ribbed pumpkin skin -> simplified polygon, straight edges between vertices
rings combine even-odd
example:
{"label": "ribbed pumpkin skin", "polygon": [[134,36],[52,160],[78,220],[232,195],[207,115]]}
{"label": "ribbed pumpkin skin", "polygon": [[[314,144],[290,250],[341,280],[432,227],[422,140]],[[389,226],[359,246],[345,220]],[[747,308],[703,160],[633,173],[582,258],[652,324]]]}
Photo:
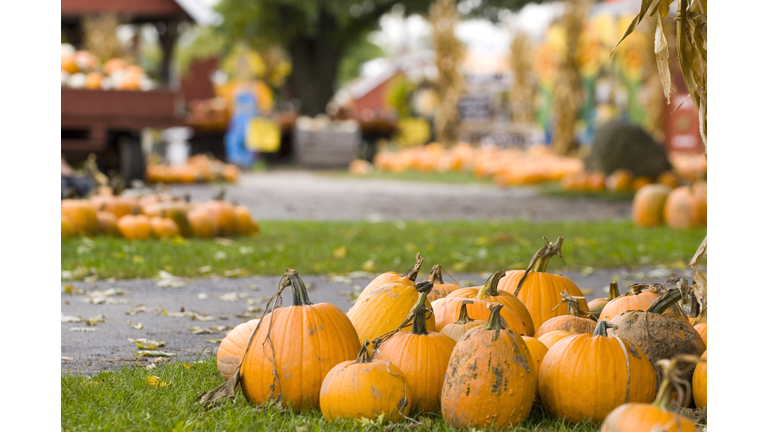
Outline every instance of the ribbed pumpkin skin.
{"label": "ribbed pumpkin skin", "polygon": [[695,206],[691,187],[687,186],[682,186],[672,190],[666,200],[664,207],[664,220],[671,228],[680,229],[687,229],[693,227],[693,216],[692,212]]}
{"label": "ribbed pumpkin skin", "polygon": [[459,324],[455,323],[449,324],[441,329],[439,332],[450,337],[455,341],[457,341],[466,333],[473,328],[483,325],[487,322],[486,321],[480,320],[473,320],[464,324]]}
{"label": "ribbed pumpkin skin", "polygon": [[[517,316],[524,329],[517,330],[510,322],[509,326],[522,335],[532,336],[534,332],[534,324],[531,315],[525,305],[516,297],[509,292],[503,291],[499,291],[497,296],[486,295],[481,299],[493,304],[501,304],[510,309],[513,314]],[[451,293],[448,297],[456,297],[470,299],[476,298],[479,292],[480,288],[476,287],[470,288],[461,288]],[[486,319],[490,313],[486,313],[481,319]],[[475,316],[475,314],[470,315]]]}
{"label": "ribbed pumpkin skin", "polygon": [[548,350],[547,346],[537,339],[533,337],[523,336],[523,339],[533,359],[536,376],[537,377],[536,384],[536,398],[539,399],[538,382],[538,377],[542,361]]}
{"label": "ribbed pumpkin skin", "polygon": [[446,297],[457,290],[463,289],[460,285],[447,283],[443,284],[435,283],[432,289],[427,297],[430,302]]}
{"label": "ribbed pumpkin skin", "polygon": [[601,432],[644,432],[651,431],[657,424],[664,432],[694,432],[699,430],[696,425],[686,418],[682,416],[659,408],[649,404],[635,403],[629,403],[620,406],[613,410],[606,418],[601,427]]}
{"label": "ribbed pumpkin skin", "polygon": [[[432,305],[435,321],[436,331],[440,331],[448,325],[453,323],[459,318],[461,309],[462,302],[468,299],[462,297],[449,296],[444,298],[436,300]],[[475,319],[485,321],[490,317],[490,312],[487,305],[492,303],[483,300],[474,299],[472,304],[466,304],[468,314]],[[500,315],[506,322],[508,327],[518,332],[519,334],[526,335],[526,328],[519,316],[512,311],[509,307],[505,306],[501,310]]]}
{"label": "ribbed pumpkin skin", "polygon": [[[323,382],[320,392],[320,408],[325,420],[330,421],[339,418],[346,418],[357,419],[363,418],[376,419],[380,414],[384,414],[384,420],[398,421],[409,414],[412,406],[412,398],[403,372],[396,366],[384,360],[374,360],[367,363],[355,363],[355,361],[346,361],[339,364],[330,371]],[[405,403],[401,410],[398,405]]]}
{"label": "ribbed pumpkin skin", "polygon": [[583,318],[572,315],[563,315],[557,317],[551,318],[541,325],[537,331],[534,337],[538,338],[546,333],[553,331],[560,330],[575,334],[579,334],[586,333],[591,334],[594,332],[596,325],[595,321],[587,318]]}
{"label": "ribbed pumpkin skin", "polygon": [[[517,296],[527,309],[532,319],[534,327],[533,335],[543,323],[553,317],[567,314],[567,307],[565,303],[558,305],[561,300],[561,292],[567,292],[574,297],[583,297],[582,293],[575,283],[562,276],[543,272],[532,272],[527,276]],[[514,293],[520,280],[524,274],[525,270],[512,270],[507,272],[505,277],[499,282],[498,289]],[[581,310],[587,310],[588,306],[584,299],[578,299]],[[557,310],[551,310],[557,306]]]}
{"label": "ribbed pumpkin skin", "polygon": [[[539,378],[539,390],[542,403],[548,413],[558,418],[565,418],[573,422],[578,422],[584,419],[604,420],[612,410],[625,403],[627,387],[627,357],[629,360],[630,377],[628,402],[649,403],[654,400],[656,390],[655,371],[647,357],[638,349],[639,359],[631,353],[629,342],[624,341],[627,352],[626,358],[619,342],[616,338],[581,334],[568,337],[553,345],[546,354],[542,363]],[[585,397],[575,397],[575,395],[592,395]]]}
{"label": "ribbed pumpkin skin", "polygon": [[672,189],[668,185],[660,184],[650,184],[640,187],[637,191],[633,199],[632,210],[632,219],[635,224],[642,227],[650,227],[662,225],[664,221],[664,209],[665,203]]}
{"label": "ribbed pumpkin skin", "polygon": [[[608,302],[603,309],[598,320],[610,320],[624,312],[630,310],[638,310],[645,311],[657,299],[663,294],[646,290],[636,295],[623,295]],[[672,309],[667,309],[663,314],[673,314]]]}
{"label": "ribbed pumpkin skin", "polygon": [[498,429],[508,426],[515,426],[528,417],[536,394],[536,372],[533,359],[522,337],[511,329],[488,330],[483,327],[476,327],[468,332],[457,342],[448,365],[441,402],[443,419],[450,425],[457,428],[473,426],[477,428],[494,427]]}
{"label": "ribbed pumpkin skin", "polygon": [[394,272],[387,272],[380,275],[375,278],[364,288],[360,295],[360,297],[365,295],[369,295],[372,291],[382,286],[392,284],[396,284],[415,285],[414,281],[397,273],[393,271]]}
{"label": "ribbed pumpkin skin", "polygon": [[[308,409],[318,407],[320,390],[324,378],[333,367],[344,361],[355,359],[360,346],[355,329],[341,310],[327,302],[305,306],[294,306],[279,308],[264,317],[264,322],[255,336],[241,371],[241,386],[246,399],[256,404],[260,404],[267,400],[273,380],[272,372],[273,365],[269,358],[274,358],[279,382],[275,389],[275,398],[282,392],[284,405],[290,404],[296,409]],[[271,320],[271,339],[274,346],[274,354],[266,337],[270,327]]]}
{"label": "ribbed pumpkin skin", "polygon": [[707,344],[707,323],[701,323],[696,325],[695,324],[694,328],[699,334],[703,340],[706,348]]}
{"label": "ribbed pumpkin skin", "polygon": [[550,350],[554,344],[565,338],[573,335],[573,333],[561,330],[554,330],[556,331],[547,332],[535,338],[543,343]]}
{"label": "ribbed pumpkin skin", "polygon": [[439,412],[442,389],[449,360],[456,342],[448,336],[437,332],[430,332],[425,335],[418,335],[413,333],[399,332],[382,344],[374,354],[374,359],[387,360],[399,368],[405,375],[413,400],[413,407],[419,406],[423,412]]}
{"label": "ribbed pumpkin skin", "polygon": [[[404,321],[411,309],[418,299],[419,295],[413,283],[395,283],[380,286],[360,295],[353,306],[347,313],[347,315],[357,331],[360,343],[367,339],[372,340],[385,333],[394,330]],[[427,329],[435,332],[435,318],[431,314],[427,320]],[[406,331],[412,330],[410,325],[401,330]],[[426,306],[431,307],[430,301],[426,300]]]}
{"label": "ribbed pumpkin skin", "polygon": [[[707,362],[699,363],[695,367],[692,379],[692,390],[694,403],[697,408],[707,408]],[[705,351],[700,358],[707,359],[707,351]]]}
{"label": "ribbed pumpkin skin", "polygon": [[222,341],[219,346],[217,352],[217,367],[222,377],[226,380],[230,378],[239,364],[249,338],[254,329],[258,325],[259,319],[255,319],[238,325],[231,330]]}

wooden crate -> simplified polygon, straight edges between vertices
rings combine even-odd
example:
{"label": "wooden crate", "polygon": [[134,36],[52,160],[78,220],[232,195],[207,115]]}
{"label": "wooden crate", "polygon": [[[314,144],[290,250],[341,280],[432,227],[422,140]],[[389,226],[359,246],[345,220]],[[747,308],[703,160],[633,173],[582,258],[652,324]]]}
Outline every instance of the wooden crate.
{"label": "wooden crate", "polygon": [[296,159],[299,166],[308,167],[321,167],[326,168],[345,167],[356,158],[361,146],[361,135],[359,129],[353,132],[345,132],[329,130],[311,131],[294,128],[293,137]]}

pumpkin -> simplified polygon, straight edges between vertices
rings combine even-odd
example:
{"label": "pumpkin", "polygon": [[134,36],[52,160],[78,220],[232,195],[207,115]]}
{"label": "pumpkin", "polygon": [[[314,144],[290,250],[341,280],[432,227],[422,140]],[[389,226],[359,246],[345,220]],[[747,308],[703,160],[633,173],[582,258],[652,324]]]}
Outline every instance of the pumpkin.
{"label": "pumpkin", "polygon": [[363,290],[360,295],[360,297],[384,285],[394,283],[398,283],[414,285],[416,279],[421,266],[424,260],[418,252],[416,258],[416,262],[413,267],[401,275],[395,272],[387,272],[380,275],[373,279]]}
{"label": "pumpkin", "polygon": [[609,287],[609,298],[598,298],[593,300],[588,303],[589,310],[594,317],[599,317],[606,304],[620,295],[617,281],[612,281]]}
{"label": "pumpkin", "polygon": [[669,187],[674,189],[678,186],[678,182],[677,177],[672,171],[665,171],[659,175],[657,179],[657,183],[664,184],[668,185]]}
{"label": "pumpkin", "polygon": [[519,334],[503,326],[500,311],[505,307],[500,304],[490,305],[491,311],[486,325],[471,329],[457,342],[449,361],[441,399],[441,412],[446,423],[457,428],[481,428],[492,427],[499,429],[518,424],[529,416],[536,394],[536,386],[537,376],[533,358],[524,340]]}
{"label": "pumpkin", "polygon": [[88,200],[80,199],[65,199],[61,201],[61,212],[67,219],[76,233],[80,235],[92,236],[98,233],[98,221],[96,212],[90,204]]}
{"label": "pumpkin", "polygon": [[188,217],[188,213],[192,206],[190,200],[188,193],[183,200],[160,201],[152,203],[148,203],[143,206],[143,212],[149,216],[164,216],[173,220],[179,229],[179,234],[184,237],[189,237],[193,236],[193,231]]}
{"label": "pumpkin", "polygon": [[105,211],[113,213],[116,217],[118,219],[126,215],[131,215],[135,207],[139,205],[138,199],[130,197],[125,197],[115,194],[111,195],[99,195],[93,196],[90,200],[94,208],[101,211]]}
{"label": "pumpkin", "polygon": [[687,418],[677,413],[670,411],[668,407],[672,396],[671,380],[679,381],[679,377],[675,377],[677,360],[665,361],[665,375],[655,399],[652,404],[642,403],[625,403],[612,410],[601,425],[601,432],[645,432],[657,430],[673,432],[692,432],[701,430],[694,423]]}
{"label": "pumpkin", "polygon": [[[373,290],[361,293],[347,315],[357,331],[360,342],[366,340],[373,340],[379,336],[396,329],[407,317],[418,300],[423,296],[427,307],[431,307],[431,303],[426,298],[432,286],[432,282],[425,281],[414,285],[407,283],[392,283],[383,285]],[[428,331],[435,331],[435,317],[430,315],[426,324]],[[412,326],[402,327],[402,331],[409,331]]]}
{"label": "pumpkin", "polygon": [[698,181],[692,184],[691,217],[693,226],[698,227],[707,227],[707,181]]}
{"label": "pumpkin", "polygon": [[705,362],[699,362],[696,366],[692,378],[692,390],[694,402],[697,408],[707,408],[707,353],[706,349],[700,358]]}
{"label": "pumpkin", "polygon": [[428,297],[429,302],[434,302],[436,300],[447,296],[456,290],[461,289],[461,285],[449,283],[444,283],[442,276],[443,268],[439,265],[434,265],[429,275],[424,280],[433,282],[433,287]]}
{"label": "pumpkin", "polygon": [[226,380],[230,378],[240,364],[242,357],[251,335],[259,323],[259,319],[254,319],[238,325],[228,332],[226,336],[221,342],[217,351],[217,367],[222,377]]}
{"label": "pumpkin", "polygon": [[[592,335],[585,334],[571,335],[550,347],[542,362],[539,374],[539,390],[542,404],[547,412],[554,417],[567,419],[573,422],[579,422],[585,419],[604,420],[613,409],[627,402],[647,403],[652,401],[656,392],[653,366],[647,357],[630,342],[607,334],[608,321],[603,320],[598,323]],[[592,395],[587,397],[574,397],[574,395]]]}
{"label": "pumpkin", "polygon": [[551,348],[554,344],[567,337],[573,335],[573,333],[563,330],[556,330],[549,332],[545,333],[536,338],[538,340],[544,344],[547,348]]}
{"label": "pumpkin", "polygon": [[662,225],[664,221],[664,211],[666,200],[672,190],[668,185],[658,184],[649,184],[638,189],[633,199],[632,208],[632,219],[635,224],[642,227],[650,227]]}
{"label": "pumpkin", "polygon": [[599,172],[592,172],[587,177],[587,190],[594,191],[602,191],[606,189],[606,178],[604,174]]}
{"label": "pumpkin", "polygon": [[463,299],[458,319],[454,322],[441,328],[440,333],[444,334],[457,341],[469,330],[475,327],[485,324],[485,321],[477,320],[470,318],[466,308],[468,304],[473,304],[473,300],[464,300]]}
{"label": "pumpkin", "polygon": [[698,332],[702,339],[705,345],[706,348],[707,344],[707,324],[706,322],[694,325],[694,329]]}
{"label": "pumpkin", "polygon": [[224,201],[225,191],[222,189],[220,193],[212,200],[206,203],[202,206],[210,215],[216,228],[216,235],[221,236],[230,236],[237,233],[237,218],[234,211],[234,207],[231,203]]}
{"label": "pumpkin", "polygon": [[117,227],[121,235],[128,240],[147,240],[152,234],[152,230],[149,219],[146,215],[137,214],[138,210],[136,209],[133,215],[126,215],[117,220]]}
{"label": "pumpkin", "polygon": [[637,177],[632,180],[631,186],[632,190],[638,191],[640,189],[645,186],[649,185],[654,184],[653,179],[649,177],[645,176],[640,176],[642,177]]}
{"label": "pumpkin", "polygon": [[197,208],[193,210],[190,210],[187,214],[187,219],[189,223],[191,232],[194,237],[205,238],[212,238],[216,233],[216,227],[213,218],[205,208]]}
{"label": "pumpkin", "polygon": [[632,190],[632,180],[634,176],[631,170],[623,169],[618,169],[605,178],[605,184],[608,190],[621,192],[628,191]]}
{"label": "pumpkin", "polygon": [[250,212],[248,208],[242,205],[234,205],[234,212],[236,220],[236,231],[237,235],[252,236],[259,234],[260,230],[259,224],[251,218]]}
{"label": "pumpkin", "polygon": [[121,58],[112,58],[114,59],[107,60],[104,64],[103,69],[105,74],[110,75],[114,74],[116,72],[124,70],[128,66],[125,60]]}
{"label": "pumpkin", "polygon": [[101,73],[97,72],[89,72],[86,76],[85,88],[94,90],[99,88],[100,90],[103,77]]}
{"label": "pumpkin", "polygon": [[[662,382],[662,368],[656,362],[662,359],[669,359],[678,354],[689,354],[698,357],[707,349],[703,340],[686,317],[675,314],[663,315],[662,313],[681,299],[680,289],[672,289],[665,293],[650,305],[646,311],[629,310],[610,320],[617,326],[613,333],[625,340],[638,346],[652,362],[657,371],[657,383]],[[693,371],[691,369],[683,378],[690,382]]]}
{"label": "pumpkin", "polygon": [[[447,297],[468,298],[474,298],[494,304],[499,303],[505,306],[501,313],[510,328],[523,335],[532,336],[534,332],[534,323],[525,305],[516,297],[508,292],[498,290],[499,282],[505,275],[505,270],[499,270],[488,278],[482,287],[468,288],[462,288],[454,291]],[[449,313],[441,315],[441,319],[436,318],[436,325],[441,328],[453,321],[460,309],[448,309]],[[479,304],[477,306],[467,309],[480,319],[487,319],[489,312],[485,305]]]}
{"label": "pumpkin", "polygon": [[360,349],[360,344],[353,326],[341,310],[328,303],[311,304],[305,286],[295,269],[287,269],[285,276],[292,288],[293,306],[275,309],[263,318],[246,353],[240,372],[242,390],[246,399],[260,405],[272,396],[282,401],[283,406],[289,405],[300,410],[318,407],[321,386],[325,377],[332,368],[341,362],[354,359]]}
{"label": "pumpkin", "polygon": [[366,418],[374,420],[380,417],[386,421],[400,421],[410,413],[413,400],[412,394],[403,371],[393,364],[385,360],[371,358],[368,351],[368,341],[364,342],[355,361],[344,361],[332,368],[324,379],[320,392],[320,409],[327,422],[339,419],[359,419]]}
{"label": "pumpkin", "polygon": [[675,229],[687,229],[693,227],[693,219],[691,211],[694,206],[693,199],[692,188],[688,186],[682,186],[672,190],[669,194],[665,202],[663,213],[666,224]]}
{"label": "pumpkin", "polygon": [[348,168],[350,172],[355,175],[366,175],[370,174],[373,170],[373,165],[369,162],[365,160],[360,159],[356,159],[349,163]]}
{"label": "pumpkin", "polygon": [[179,229],[175,222],[172,219],[164,217],[153,216],[149,220],[153,235],[158,238],[171,238],[175,237],[179,235]]}
{"label": "pumpkin", "polygon": [[72,222],[70,221],[68,217],[63,214],[61,216],[62,221],[61,224],[61,238],[69,238],[73,237],[77,234]]}
{"label": "pumpkin", "polygon": [[411,332],[397,332],[380,345],[374,352],[374,358],[379,358],[390,362],[401,370],[405,375],[413,400],[413,407],[419,407],[422,412],[439,412],[440,406],[441,393],[449,360],[456,341],[447,335],[427,330],[427,313],[429,312],[425,306],[426,296],[420,296],[419,300],[413,309],[413,322]]}
{"label": "pumpkin", "polygon": [[568,314],[551,318],[542,324],[537,331],[534,337],[538,337],[549,332],[559,330],[566,331],[573,334],[587,333],[592,334],[596,325],[596,321],[582,316],[589,314],[581,310],[577,300],[567,293],[563,293],[562,298],[562,302],[567,304],[568,308]]}
{"label": "pumpkin", "polygon": [[540,369],[541,363],[544,357],[548,351],[548,347],[543,343],[537,339],[533,337],[523,336],[523,339],[533,359],[533,361],[535,372],[537,378],[536,383],[536,399],[540,398],[539,397],[538,384],[538,376]]}
{"label": "pumpkin", "polygon": [[115,215],[110,212],[100,211],[96,213],[97,221],[100,233],[111,236],[119,234],[117,226],[117,219]]}
{"label": "pumpkin", "polygon": [[579,304],[582,310],[587,310],[588,306],[581,291],[575,283],[563,276],[546,273],[547,264],[551,258],[556,255],[562,257],[561,249],[563,238],[559,237],[555,243],[548,243],[537,251],[529,265],[527,270],[512,270],[507,272],[505,277],[501,279],[498,286],[500,290],[511,292],[523,303],[530,314],[534,327],[532,336],[544,322],[553,317],[567,314],[567,306],[560,303],[562,292],[566,292],[575,297],[579,298]]}
{"label": "pumpkin", "polygon": [[222,175],[225,180],[231,183],[236,183],[238,180],[240,172],[239,168],[235,165],[231,164],[225,164],[222,169]]}
{"label": "pumpkin", "polygon": [[[628,310],[638,310],[645,311],[655,301],[662,296],[664,289],[661,284],[648,284],[638,283],[631,286],[627,293],[612,300],[607,303],[602,310],[599,316],[599,320],[609,320]],[[664,312],[670,314],[681,312],[676,305],[671,309]]]}

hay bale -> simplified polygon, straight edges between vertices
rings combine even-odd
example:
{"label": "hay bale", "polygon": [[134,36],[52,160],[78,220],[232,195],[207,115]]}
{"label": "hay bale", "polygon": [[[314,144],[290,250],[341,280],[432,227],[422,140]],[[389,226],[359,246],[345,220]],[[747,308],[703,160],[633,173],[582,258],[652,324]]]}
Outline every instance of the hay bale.
{"label": "hay bale", "polygon": [[585,170],[602,172],[608,175],[618,169],[629,169],[637,176],[647,176],[655,179],[659,174],[672,169],[664,148],[639,126],[619,121],[610,121],[597,129],[591,151],[585,162]]}

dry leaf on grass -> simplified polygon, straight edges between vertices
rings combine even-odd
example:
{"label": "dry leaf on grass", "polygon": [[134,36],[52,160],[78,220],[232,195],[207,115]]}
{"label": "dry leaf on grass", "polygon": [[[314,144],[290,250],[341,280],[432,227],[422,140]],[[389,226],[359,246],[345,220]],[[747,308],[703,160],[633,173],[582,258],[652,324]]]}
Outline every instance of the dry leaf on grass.
{"label": "dry leaf on grass", "polygon": [[87,292],[73,285],[69,284],[65,284],[61,291],[63,293],[73,295],[82,295],[86,293]]}
{"label": "dry leaf on grass", "polygon": [[146,383],[151,386],[154,387],[163,387],[171,384],[172,383],[163,381],[158,377],[153,375],[149,375],[147,378]]}

